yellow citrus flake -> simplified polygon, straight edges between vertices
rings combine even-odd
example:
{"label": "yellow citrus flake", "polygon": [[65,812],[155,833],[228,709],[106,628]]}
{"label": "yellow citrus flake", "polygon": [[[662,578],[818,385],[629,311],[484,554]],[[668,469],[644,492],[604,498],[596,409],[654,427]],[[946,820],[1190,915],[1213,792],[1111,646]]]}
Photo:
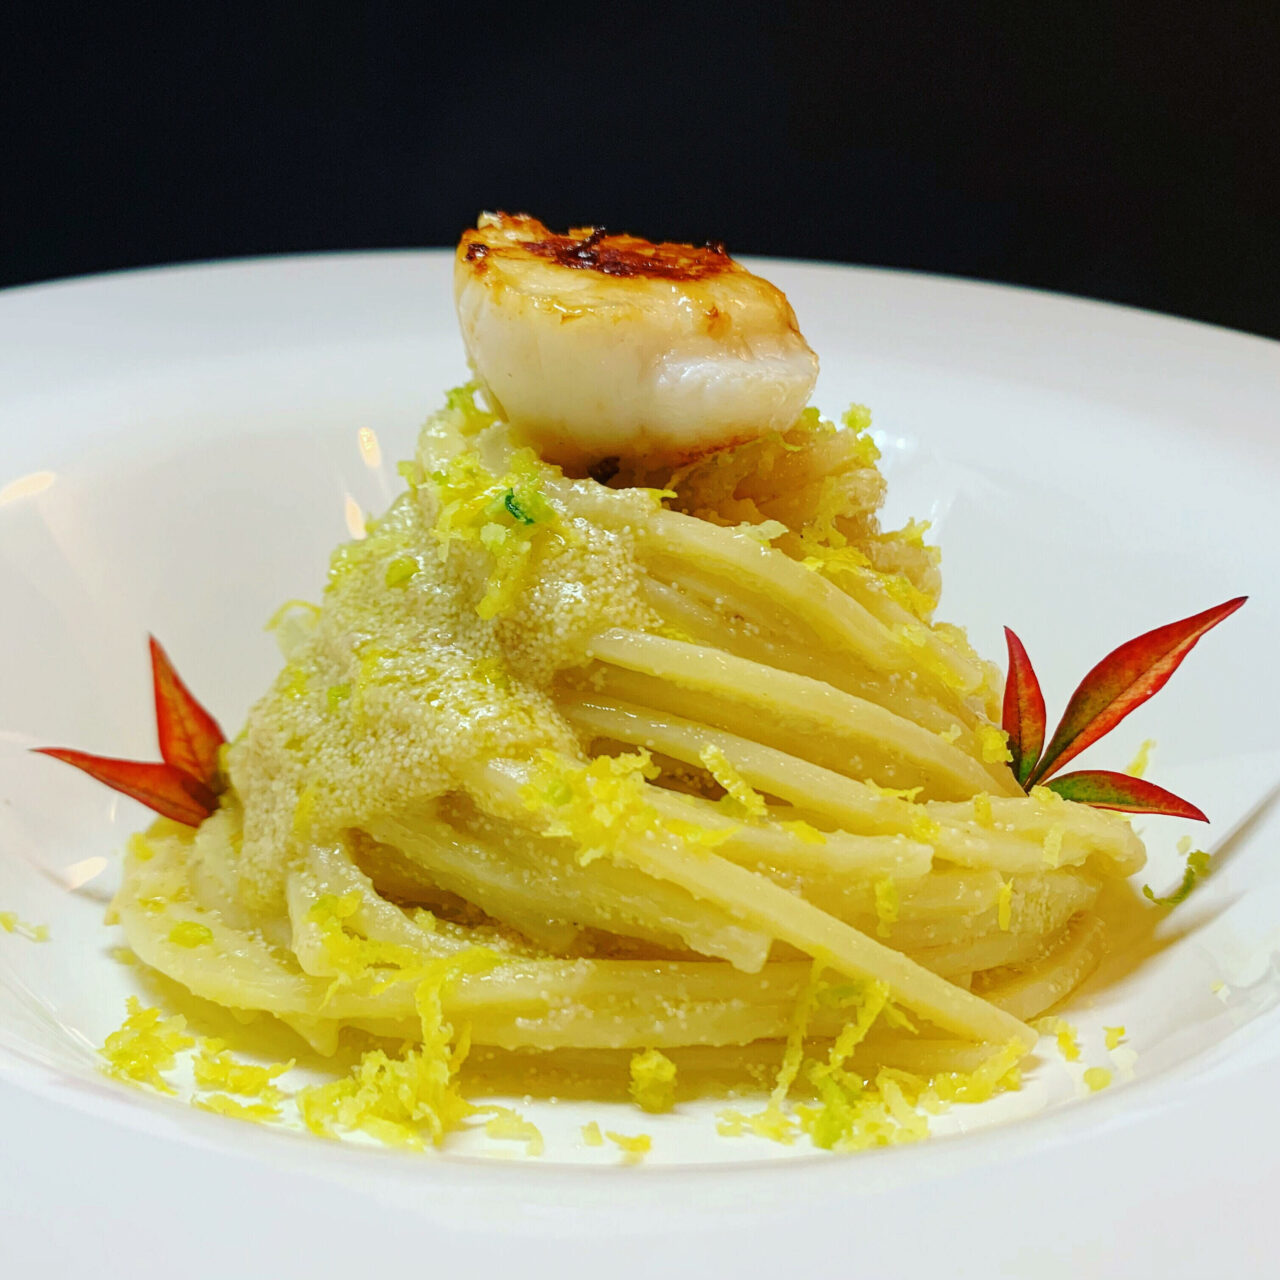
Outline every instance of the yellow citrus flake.
{"label": "yellow citrus flake", "polygon": [[1185,858],[1192,850],[1193,841],[1189,835],[1184,835],[1177,840],[1176,848],[1178,853]]}
{"label": "yellow citrus flake", "polygon": [[585,1144],[590,1147],[601,1147],[605,1141],[598,1122],[592,1121],[582,1126],[581,1131],[582,1138]]}
{"label": "yellow citrus flake", "polygon": [[650,1135],[642,1134],[631,1136],[612,1131],[606,1131],[604,1136],[617,1145],[622,1151],[623,1164],[638,1164],[651,1149],[652,1143]]}
{"label": "yellow citrus flake", "polygon": [[700,751],[699,760],[741,812],[750,817],[764,817],[768,811],[764,798],[750,786],[718,747],[713,744],[708,744]]}
{"label": "yellow citrus flake", "polygon": [[937,841],[941,835],[941,826],[937,821],[923,812],[917,812],[911,817],[910,832],[912,838],[926,844],[931,844]]}
{"label": "yellow citrus flake", "polygon": [[511,470],[500,479],[485,470],[474,453],[460,453],[450,460],[447,469],[430,477],[437,487],[440,508],[434,526],[441,562],[447,559],[453,541],[477,543],[494,558],[486,590],[475,609],[480,618],[491,619],[506,611],[527,581],[531,567],[547,538],[561,535],[564,529],[558,512],[547,502],[541,491],[541,480],[550,470],[528,449],[513,454]]}
{"label": "yellow citrus flake", "polygon": [[549,750],[540,751],[531,782],[520,790],[525,807],[544,816],[546,834],[572,839],[579,847],[578,859],[582,865],[612,853],[626,838],[651,836],[653,832],[665,831],[691,843],[714,847],[733,835],[730,825],[715,829],[659,815],[648,797],[647,782],[659,773],[647,751],[613,757],[601,756],[586,765],[577,765]]}
{"label": "yellow citrus flake", "polygon": [[942,1073],[935,1077],[931,1089],[938,1100],[945,1103],[956,1102],[975,1103],[988,1101],[1000,1091],[1020,1089],[1019,1063],[1025,1052],[1020,1041],[1012,1040],[995,1052],[973,1071]]}
{"label": "yellow citrus flake", "polygon": [[657,1049],[650,1049],[633,1055],[630,1061],[630,1080],[629,1091],[632,1098],[641,1109],[653,1113],[670,1111],[674,1105],[676,1082],[676,1065]]}
{"label": "yellow citrus flake", "polygon": [[998,927],[1003,931],[1009,931],[1011,925],[1012,909],[1013,883],[1011,879],[1002,881],[998,892],[997,905]]}
{"label": "yellow citrus flake", "polygon": [[874,790],[878,795],[888,798],[901,799],[913,803],[923,790],[922,786],[905,789],[899,789],[882,786],[870,779],[864,779],[864,785]]}
{"label": "yellow citrus flake", "polygon": [[948,730],[938,732],[938,737],[948,744],[954,744],[962,736],[962,726],[958,724],[953,724]]}
{"label": "yellow citrus flake", "polygon": [[174,1067],[177,1053],[194,1045],[194,1039],[186,1033],[186,1020],[179,1015],[165,1018],[157,1008],[144,1008],[136,997],[130,996],[127,1002],[127,1016],[120,1028],[108,1036],[100,1052],[105,1062],[104,1071],[115,1078],[138,1084],[145,1084],[165,1093],[175,1092],[160,1073]]}
{"label": "yellow citrus flake", "polygon": [[241,1120],[260,1124],[279,1119],[279,1108],[273,1104],[264,1102],[250,1103],[242,1103],[224,1094],[212,1094],[207,1096],[193,1099],[191,1104],[199,1109]]}
{"label": "yellow citrus flake", "polygon": [[510,1108],[499,1106],[485,1108],[493,1112],[493,1116],[485,1125],[485,1135],[495,1139],[525,1142],[525,1155],[538,1158],[544,1154],[545,1144],[541,1131],[532,1123]]}
{"label": "yellow citrus flake", "polygon": [[1142,743],[1137,752],[1125,769],[1125,773],[1136,778],[1143,778],[1149,765],[1151,752],[1156,745],[1155,739],[1146,739]]}
{"label": "yellow citrus flake", "polygon": [[0,915],[0,930],[26,939],[33,942],[43,942],[48,940],[50,935],[48,926],[44,924],[33,924],[23,921],[15,912],[3,911]]}
{"label": "yellow citrus flake", "polygon": [[977,794],[972,799],[975,819],[982,827],[989,828],[993,826],[993,814],[990,794],[982,792]]}
{"label": "yellow citrus flake", "polygon": [[1126,1028],[1122,1025],[1120,1026],[1104,1027],[1105,1044],[1108,1051],[1116,1049],[1121,1044],[1125,1037],[1126,1033]]}
{"label": "yellow citrus flake", "polygon": [[138,958],[134,952],[126,946],[116,946],[111,949],[110,954],[112,958],[122,965],[133,966],[139,963]]}
{"label": "yellow citrus flake", "polygon": [[1043,1034],[1055,1036],[1058,1049],[1064,1059],[1069,1062],[1079,1061],[1080,1055],[1080,1048],[1074,1027],[1061,1017],[1047,1016],[1034,1021],[1031,1025]]}
{"label": "yellow citrus flake", "polygon": [[316,805],[316,789],[314,784],[309,783],[301,789],[292,820],[292,833],[298,837],[304,837],[309,833],[314,817]]}
{"label": "yellow citrus flake", "polygon": [[1149,885],[1143,885],[1142,890],[1145,897],[1158,906],[1171,907],[1181,904],[1189,895],[1198,882],[1209,873],[1212,859],[1209,854],[1201,850],[1192,850],[1186,854],[1186,865],[1181,883],[1171,894],[1161,897],[1156,895]]}
{"label": "yellow citrus flake", "polygon": [[982,761],[986,763],[998,763],[1012,761],[1012,755],[1008,745],[1008,735],[1004,730],[994,725],[985,723],[978,726],[977,732]]}
{"label": "yellow citrus flake", "polygon": [[877,935],[887,939],[891,934],[893,924],[898,920],[899,910],[899,898],[895,881],[890,875],[875,881],[874,888],[875,906],[877,918]]}
{"label": "yellow citrus flake", "polygon": [[154,856],[155,852],[154,848],[146,838],[140,833],[134,833],[127,842],[127,850],[137,862],[149,862]]}
{"label": "yellow citrus flake", "polygon": [[296,1065],[295,1060],[268,1066],[239,1062],[233,1059],[224,1042],[214,1039],[205,1039],[192,1061],[193,1075],[196,1086],[202,1089],[216,1089],[246,1097],[255,1098],[269,1104],[279,1103],[285,1095],[273,1082]]}
{"label": "yellow citrus flake", "polygon": [[173,944],[191,949],[214,942],[214,932],[206,925],[196,921],[186,920],[177,923],[169,930],[168,939]]}
{"label": "yellow citrus flake", "polygon": [[385,575],[386,587],[404,589],[419,571],[420,567],[417,561],[411,556],[400,556],[391,560],[387,567]]}
{"label": "yellow citrus flake", "polygon": [[802,842],[808,844],[820,845],[828,843],[825,833],[803,820],[784,820],[779,822],[780,826],[796,837]]}
{"label": "yellow citrus flake", "polygon": [[[361,1129],[384,1143],[418,1149],[424,1145],[424,1134],[435,1145],[477,1111],[459,1092],[456,1077],[468,1050],[465,1036],[453,1046],[453,1028],[443,1017],[442,991],[449,982],[462,974],[483,972],[502,962],[500,955],[486,948],[473,947],[420,966],[415,1001],[422,1041],[395,1059],[381,1049],[367,1051],[347,1078],[301,1090],[296,1097],[302,1119],[314,1133],[331,1137],[342,1131]],[[367,946],[387,946],[360,939]],[[407,975],[401,970],[394,980],[403,980]]]}
{"label": "yellow citrus flake", "polygon": [[1045,865],[1051,868],[1057,868],[1060,863],[1062,849],[1065,836],[1065,827],[1060,824],[1056,824],[1048,830],[1043,843],[1043,853]]}
{"label": "yellow citrus flake", "polygon": [[1112,1072],[1106,1068],[1095,1066],[1085,1070],[1083,1074],[1084,1083],[1091,1091],[1096,1092],[1109,1086],[1112,1082]]}

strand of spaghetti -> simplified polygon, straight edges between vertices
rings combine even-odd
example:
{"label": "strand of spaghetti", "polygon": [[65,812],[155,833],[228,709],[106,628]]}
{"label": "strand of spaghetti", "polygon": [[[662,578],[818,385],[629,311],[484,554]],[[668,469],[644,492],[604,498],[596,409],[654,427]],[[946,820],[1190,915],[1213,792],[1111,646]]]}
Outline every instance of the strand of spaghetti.
{"label": "strand of spaghetti", "polygon": [[695,576],[682,572],[670,574],[671,583],[648,576],[644,584],[645,596],[663,620],[683,637],[770,667],[811,677],[881,706],[938,733],[960,733],[955,741],[975,755],[980,752],[972,726],[979,720],[975,712],[965,704],[945,707],[917,691],[912,682],[878,673],[847,657],[836,663],[814,643],[803,645],[793,633],[786,638],[766,631],[759,623],[740,625],[717,614],[702,595],[702,586],[726,612],[739,613],[743,607],[735,600],[724,598],[723,584],[699,583]]}
{"label": "strand of spaghetti", "polygon": [[[871,667],[889,671],[918,672],[949,703],[981,691],[986,675],[981,663],[942,645],[913,619],[912,632],[923,631],[911,647],[839,587],[781,552],[763,545],[747,534],[679,511],[656,509],[638,521],[636,507],[629,495],[585,482],[547,479],[543,490],[572,512],[608,527],[634,529],[642,554],[680,559],[745,586],[810,628],[821,641],[854,653]],[[920,668],[921,645],[931,661]]]}
{"label": "strand of spaghetti", "polygon": [[[703,571],[717,572],[746,585],[788,609],[823,640],[850,649],[872,667],[892,671],[914,670],[938,689],[948,703],[981,691],[986,674],[980,663],[944,645],[914,618],[909,622],[917,644],[904,644],[904,633],[889,628],[839,587],[776,549],[763,546],[749,535],[676,512],[660,511],[640,529],[642,552],[683,557]],[[921,670],[920,653],[927,654],[930,660]]]}
{"label": "strand of spaghetti", "polygon": [[587,647],[589,655],[609,664],[664,680],[680,687],[703,691],[781,717],[812,732],[836,736],[902,762],[918,783],[943,793],[941,798],[966,798],[980,791],[996,788],[1008,795],[1018,790],[1015,779],[993,777],[977,761],[928,730],[867,701],[810,678],[772,669],[707,647],[617,628],[596,636]]}
{"label": "strand of spaghetti", "polygon": [[549,922],[562,922],[717,957],[748,971],[758,971],[768,955],[769,937],[698,901],[681,888],[630,868],[602,861],[581,867],[571,853],[533,846],[526,829],[491,822],[484,837],[458,829],[428,814],[408,811],[395,817],[379,818],[367,824],[368,833],[423,866],[440,886],[459,895],[491,916],[537,940]]}
{"label": "strand of spaghetti", "polygon": [[718,853],[729,860],[752,866],[764,861],[781,872],[814,872],[867,883],[870,876],[894,875],[908,880],[926,875],[934,857],[930,846],[902,835],[861,836],[838,832],[798,835],[778,823],[786,820],[786,810],[770,810],[772,820],[750,825],[726,814],[710,801],[654,787],[650,801],[659,814],[721,836],[714,845]]}
{"label": "strand of spaghetti", "polygon": [[[884,982],[895,1000],[947,1031],[974,1039],[1023,1040],[1030,1048],[1036,1037],[1017,1020],[941,978],[906,957],[860,933],[767,879],[708,852],[692,852],[675,840],[653,831],[644,838],[623,834],[614,855],[656,876],[674,881],[701,898],[719,906],[847,976]],[[501,811],[518,812],[524,809],[520,789],[528,783],[528,771],[513,762],[493,762],[468,769],[468,783]]]}
{"label": "strand of spaghetti", "polygon": [[[596,1101],[629,1100],[630,1054],[613,1050],[563,1049],[536,1054],[478,1046],[467,1059],[468,1086],[475,1096],[531,1094],[538,1097]],[[723,1099],[727,1087],[750,1093],[775,1079],[785,1051],[785,1043],[774,1040],[743,1046],[694,1046],[670,1048],[663,1053],[676,1065],[675,1095],[678,1102],[707,1096]],[[997,1050],[996,1046],[949,1039],[923,1039],[899,1033],[876,1035],[877,1027],[855,1049],[849,1062],[872,1077],[880,1067],[891,1067],[927,1078],[943,1072],[972,1072]],[[816,1036],[807,1045],[810,1057],[825,1061],[833,1042]],[[805,1082],[801,1079],[793,1092],[805,1097]]]}
{"label": "strand of spaghetti", "polygon": [[[799,876],[788,880],[772,877],[823,910],[861,930],[879,936],[896,950],[906,952],[929,968],[950,975],[1013,963],[997,947],[1020,935],[1034,939],[1036,947],[1065,924],[1070,917],[1093,906],[1099,893],[1095,881],[1068,870],[1014,877],[1010,880],[1007,901],[997,892],[994,901],[977,910],[922,915],[911,906],[910,883],[897,904],[895,919],[884,925],[871,892],[851,892],[836,883]],[[984,961],[979,953],[969,953],[968,946],[989,943],[995,958]]]}
{"label": "strand of spaghetti", "polygon": [[[476,1042],[545,1049],[576,1045],[638,1049],[653,1044],[741,1043],[785,1035],[797,993],[809,974],[808,962],[770,964],[758,975],[747,975],[719,962],[540,960],[513,956],[492,972],[463,978],[446,995],[447,1015],[473,1021]],[[334,1050],[340,1025],[361,1025],[381,1033],[416,1038],[411,982],[395,984],[375,993],[349,988],[333,989],[330,979],[303,974],[277,949],[180,901],[153,907],[152,890],[173,888],[174,851],[186,845],[177,838],[156,842],[160,851],[150,864],[128,863],[120,901],[122,925],[137,954],[198,994],[231,1007],[263,1009],[285,1019],[326,1053]],[[367,889],[356,914],[371,938],[408,943],[416,938],[425,963],[440,955],[440,944],[489,942],[481,931],[459,930],[453,939],[423,933],[402,912]],[[324,894],[347,893],[361,881],[340,868],[341,856],[312,858],[316,875],[298,882],[290,914],[301,923]],[[169,940],[174,924],[208,921],[210,942],[194,949]],[[814,1034],[835,1034],[841,1022],[838,1010],[818,1011]]]}
{"label": "strand of spaghetti", "polygon": [[1002,1009],[1024,1019],[1033,1017],[1061,1002],[1095,970],[1105,952],[1105,925],[1098,915],[1083,914],[1071,921],[1058,938],[1047,955],[1042,956],[1037,963],[1024,971],[1012,970],[1006,976],[996,972],[988,976],[985,986],[986,998]]}
{"label": "strand of spaghetti", "polygon": [[560,708],[575,727],[624,744],[643,747],[697,768],[706,746],[715,746],[750,785],[857,833],[913,835],[923,815],[937,825],[928,838],[938,856],[971,868],[991,867],[1006,872],[1043,870],[1045,863],[1044,841],[1054,829],[1061,830],[1060,866],[1082,863],[1093,854],[1102,858],[1119,874],[1127,875],[1141,865],[1142,847],[1129,824],[1083,806],[1023,799],[990,798],[992,813],[989,823],[977,821],[973,802],[933,802],[917,805],[767,744],[632,703],[590,696],[564,699]]}

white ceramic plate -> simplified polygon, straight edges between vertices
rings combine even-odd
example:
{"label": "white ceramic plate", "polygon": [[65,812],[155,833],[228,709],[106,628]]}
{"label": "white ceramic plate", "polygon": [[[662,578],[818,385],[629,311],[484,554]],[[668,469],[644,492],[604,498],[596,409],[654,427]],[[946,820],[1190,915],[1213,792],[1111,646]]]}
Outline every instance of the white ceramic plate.
{"label": "white ceramic plate", "polygon": [[[1280,1168],[1280,1113],[1272,1097],[1280,1053],[1280,852],[1270,796],[1280,777],[1277,551],[1280,540],[1280,348],[1261,339],[1094,303],[906,274],[784,263],[762,267],[787,291],[824,366],[817,399],[832,413],[854,399],[873,406],[890,484],[890,518],[929,517],[944,548],[944,616],[965,623],[984,652],[1001,654],[1000,624],[1014,625],[1033,653],[1054,712],[1082,672],[1119,640],[1245,591],[1251,604],[1199,648],[1165,693],[1092,753],[1096,763],[1120,768],[1145,736],[1158,739],[1150,775],[1211,811],[1217,870],[1183,908],[1152,916],[1073,1009],[1089,1062],[1109,1066],[1100,1027],[1123,1022],[1138,1061],[1111,1090],[1083,1101],[1079,1073],[1046,1051],[1022,1094],[956,1113],[935,1142],[847,1159],[718,1138],[706,1108],[654,1120],[618,1111],[613,1125],[654,1134],[653,1158],[631,1170],[576,1140],[581,1108],[533,1107],[550,1140],[543,1161],[495,1160],[495,1143],[463,1141],[440,1156],[410,1157],[255,1129],[121,1088],[95,1074],[93,1054],[140,978],[108,956],[117,939],[101,920],[119,846],[144,813],[25,749],[52,743],[151,756],[144,635],[161,635],[190,684],[234,727],[277,663],[262,622],[283,598],[315,593],[350,511],[385,506],[421,419],[466,372],[450,306],[448,256],[422,253],[302,258],[138,273],[9,292],[0,303],[0,908],[51,926],[47,944],[0,933],[0,1231],[6,1260],[119,1275],[289,1274],[517,1265],[523,1275],[807,1272],[880,1276],[1268,1274],[1280,1231],[1270,1200]],[[1150,882],[1162,889],[1179,880],[1178,823],[1149,821]]]}

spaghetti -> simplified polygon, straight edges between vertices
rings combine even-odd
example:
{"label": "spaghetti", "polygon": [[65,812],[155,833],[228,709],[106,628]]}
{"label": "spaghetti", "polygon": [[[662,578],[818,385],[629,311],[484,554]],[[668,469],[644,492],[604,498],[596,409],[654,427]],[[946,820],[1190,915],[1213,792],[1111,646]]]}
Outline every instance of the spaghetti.
{"label": "spaghetti", "polygon": [[[916,1137],[919,1098],[986,1096],[1036,1043],[1028,1022],[1059,1002],[1093,969],[1103,948],[1099,892],[1142,867],[1143,847],[1124,818],[1017,785],[999,724],[1000,677],[956,628],[934,622],[938,558],[915,527],[884,533],[876,519],[884,488],[864,410],[836,426],[807,409],[792,427],[718,450],[674,470],[621,464],[607,480],[572,474],[539,456],[465,387],[424,428],[401,495],[363,537],[335,552],[322,605],[289,609],[277,628],[286,665],[226,753],[222,807],[197,829],[163,819],[131,848],[115,908],[132,948],[147,963],[219,1005],[271,1012],[327,1053],[345,1030],[417,1045],[401,1058],[373,1049],[352,1078],[313,1091],[302,1111],[314,1128],[425,1126],[436,1140],[469,1114],[457,1085],[468,1043],[480,1062],[506,1052],[590,1079],[646,1050],[696,1075],[729,1074],[749,1056],[774,1064],[781,1093],[748,1127],[775,1137],[800,1123],[824,1146]],[[779,1107],[792,1084],[809,1089],[816,1106],[787,1120]],[[392,1120],[368,1102],[393,1077],[400,1091]]]}

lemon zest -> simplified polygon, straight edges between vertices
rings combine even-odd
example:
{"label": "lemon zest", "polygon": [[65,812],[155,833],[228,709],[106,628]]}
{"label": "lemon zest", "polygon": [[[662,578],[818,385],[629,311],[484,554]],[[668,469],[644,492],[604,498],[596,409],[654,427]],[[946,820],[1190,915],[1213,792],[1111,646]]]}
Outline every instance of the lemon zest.
{"label": "lemon zest", "polygon": [[45,942],[50,938],[49,926],[45,924],[31,924],[21,919],[15,912],[7,911],[0,911],[0,930],[26,939],[33,942]]}
{"label": "lemon zest", "polygon": [[897,922],[899,915],[899,897],[895,881],[890,875],[874,881],[874,897],[877,920],[877,935],[883,938],[891,937],[892,925]]}
{"label": "lemon zest", "polygon": [[186,1033],[186,1020],[180,1015],[165,1017],[158,1008],[144,1008],[136,996],[130,996],[126,1003],[127,1016],[121,1026],[107,1037],[100,1051],[106,1075],[138,1085],[147,1085],[163,1093],[172,1094],[176,1092],[160,1074],[174,1067],[179,1052],[195,1045],[194,1039]]}
{"label": "lemon zest", "polygon": [[677,1069],[674,1062],[658,1050],[652,1048],[640,1053],[634,1054],[629,1063],[630,1078],[629,1093],[637,1105],[646,1112],[657,1113],[670,1111],[674,1107]]}
{"label": "lemon zest", "polygon": [[191,949],[212,943],[214,939],[213,931],[207,925],[191,920],[183,920],[173,925],[168,934],[168,941],[179,946]]}
{"label": "lemon zest", "polygon": [[721,748],[709,743],[699,752],[699,759],[736,807],[749,817],[759,818],[767,815],[767,806],[762,796],[751,787],[727,758]]}
{"label": "lemon zest", "polygon": [[1130,776],[1140,779],[1144,777],[1148,767],[1151,753],[1156,744],[1155,739],[1146,739],[1141,744],[1134,757],[1125,768],[1124,772]]}
{"label": "lemon zest", "polygon": [[494,1113],[485,1126],[485,1134],[493,1139],[524,1142],[526,1155],[534,1158],[542,1156],[545,1150],[545,1141],[540,1129],[513,1109],[502,1106],[492,1106],[485,1109]]}
{"label": "lemon zest", "polygon": [[639,1164],[652,1148],[652,1140],[649,1134],[627,1135],[610,1130],[605,1132],[604,1136],[619,1147],[622,1153],[622,1163],[627,1164]]}
{"label": "lemon zest", "polygon": [[1013,880],[1002,880],[997,897],[997,920],[999,929],[1006,932],[1010,931],[1012,915]]}

